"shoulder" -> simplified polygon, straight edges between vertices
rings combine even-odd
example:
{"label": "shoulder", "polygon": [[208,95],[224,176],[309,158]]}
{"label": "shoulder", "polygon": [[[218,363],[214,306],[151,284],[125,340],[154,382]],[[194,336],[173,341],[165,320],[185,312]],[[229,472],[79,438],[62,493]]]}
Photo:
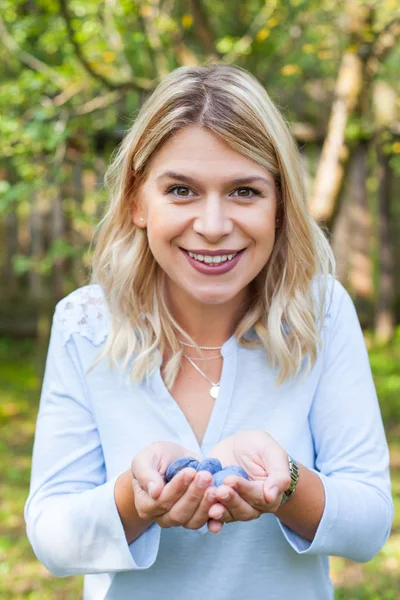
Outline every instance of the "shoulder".
{"label": "shoulder", "polygon": [[96,284],[90,284],[76,289],[60,301],[56,305],[54,318],[59,322],[65,344],[73,334],[77,334],[89,340],[95,345],[100,345],[108,335],[110,322],[110,317],[108,308],[104,293],[100,285]]}
{"label": "shoulder", "polygon": [[338,313],[342,302],[345,297],[351,299],[347,291],[341,282],[332,275],[328,274],[326,282],[326,287],[324,290],[324,280],[323,276],[315,276],[312,281],[312,289],[316,299],[318,307],[319,307],[322,300],[324,307],[324,316],[329,321],[334,320]]}
{"label": "shoulder", "polygon": [[[324,299],[324,327],[329,331],[330,339],[330,343],[344,335],[346,336],[350,331],[352,335],[361,333],[361,328],[356,307],[350,294],[342,283],[330,274],[328,278],[328,283]],[[320,285],[313,281],[313,286],[317,297],[320,297]]]}

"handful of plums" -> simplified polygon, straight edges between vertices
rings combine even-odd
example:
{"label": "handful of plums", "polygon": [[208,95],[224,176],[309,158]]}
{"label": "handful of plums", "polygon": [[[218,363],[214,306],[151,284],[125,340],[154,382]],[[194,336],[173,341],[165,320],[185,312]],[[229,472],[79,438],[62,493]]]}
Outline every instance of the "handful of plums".
{"label": "handful of plums", "polygon": [[221,462],[216,458],[207,458],[200,462],[193,457],[181,457],[173,462],[168,466],[165,476],[167,483],[181,470],[187,467],[193,468],[197,471],[205,470],[210,472],[213,476],[211,486],[219,486],[223,484],[225,479],[228,475],[238,475],[248,480],[249,480],[249,477],[245,470],[236,465],[230,465],[224,468],[222,466]]}

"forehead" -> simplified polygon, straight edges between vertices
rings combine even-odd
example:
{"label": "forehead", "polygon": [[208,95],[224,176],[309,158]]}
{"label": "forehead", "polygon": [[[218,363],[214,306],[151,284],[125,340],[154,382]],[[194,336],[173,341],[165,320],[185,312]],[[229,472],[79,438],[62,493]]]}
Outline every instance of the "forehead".
{"label": "forehead", "polygon": [[197,127],[187,127],[174,134],[163,144],[152,159],[148,175],[154,180],[158,179],[167,172],[176,173],[184,173],[194,178],[207,175],[212,173],[213,177],[223,175],[224,180],[231,180],[243,175],[261,176],[273,183],[274,179],[271,173],[256,162],[244,156],[227,145],[224,140],[208,130]]}

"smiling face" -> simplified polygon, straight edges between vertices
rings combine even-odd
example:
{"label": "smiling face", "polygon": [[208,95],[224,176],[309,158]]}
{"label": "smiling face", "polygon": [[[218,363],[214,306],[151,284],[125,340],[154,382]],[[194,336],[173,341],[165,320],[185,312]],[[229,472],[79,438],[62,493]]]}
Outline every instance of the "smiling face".
{"label": "smiling face", "polygon": [[148,175],[136,199],[137,208],[133,209],[133,221],[137,227],[147,227],[148,242],[153,256],[165,273],[169,296],[176,302],[195,301],[202,304],[239,304],[246,298],[249,284],[258,274],[269,260],[275,240],[277,198],[273,176],[264,168],[233,150],[220,138],[208,130],[193,126],[181,130],[165,142],[152,160]]}

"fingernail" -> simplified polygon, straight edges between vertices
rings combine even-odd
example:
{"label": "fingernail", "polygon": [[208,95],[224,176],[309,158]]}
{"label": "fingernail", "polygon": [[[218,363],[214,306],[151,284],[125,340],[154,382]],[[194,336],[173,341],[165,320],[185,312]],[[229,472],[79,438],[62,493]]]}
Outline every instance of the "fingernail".
{"label": "fingernail", "polygon": [[231,496],[230,492],[227,492],[221,495],[222,500],[223,499],[227,499]]}
{"label": "fingernail", "polygon": [[150,482],[148,485],[148,493],[152,499],[153,497],[154,499],[154,493],[156,488],[156,484],[154,482]]}
{"label": "fingernail", "polygon": [[209,483],[209,478],[206,476],[202,474],[200,474],[198,480],[198,484],[200,488],[204,488],[208,487]]}

